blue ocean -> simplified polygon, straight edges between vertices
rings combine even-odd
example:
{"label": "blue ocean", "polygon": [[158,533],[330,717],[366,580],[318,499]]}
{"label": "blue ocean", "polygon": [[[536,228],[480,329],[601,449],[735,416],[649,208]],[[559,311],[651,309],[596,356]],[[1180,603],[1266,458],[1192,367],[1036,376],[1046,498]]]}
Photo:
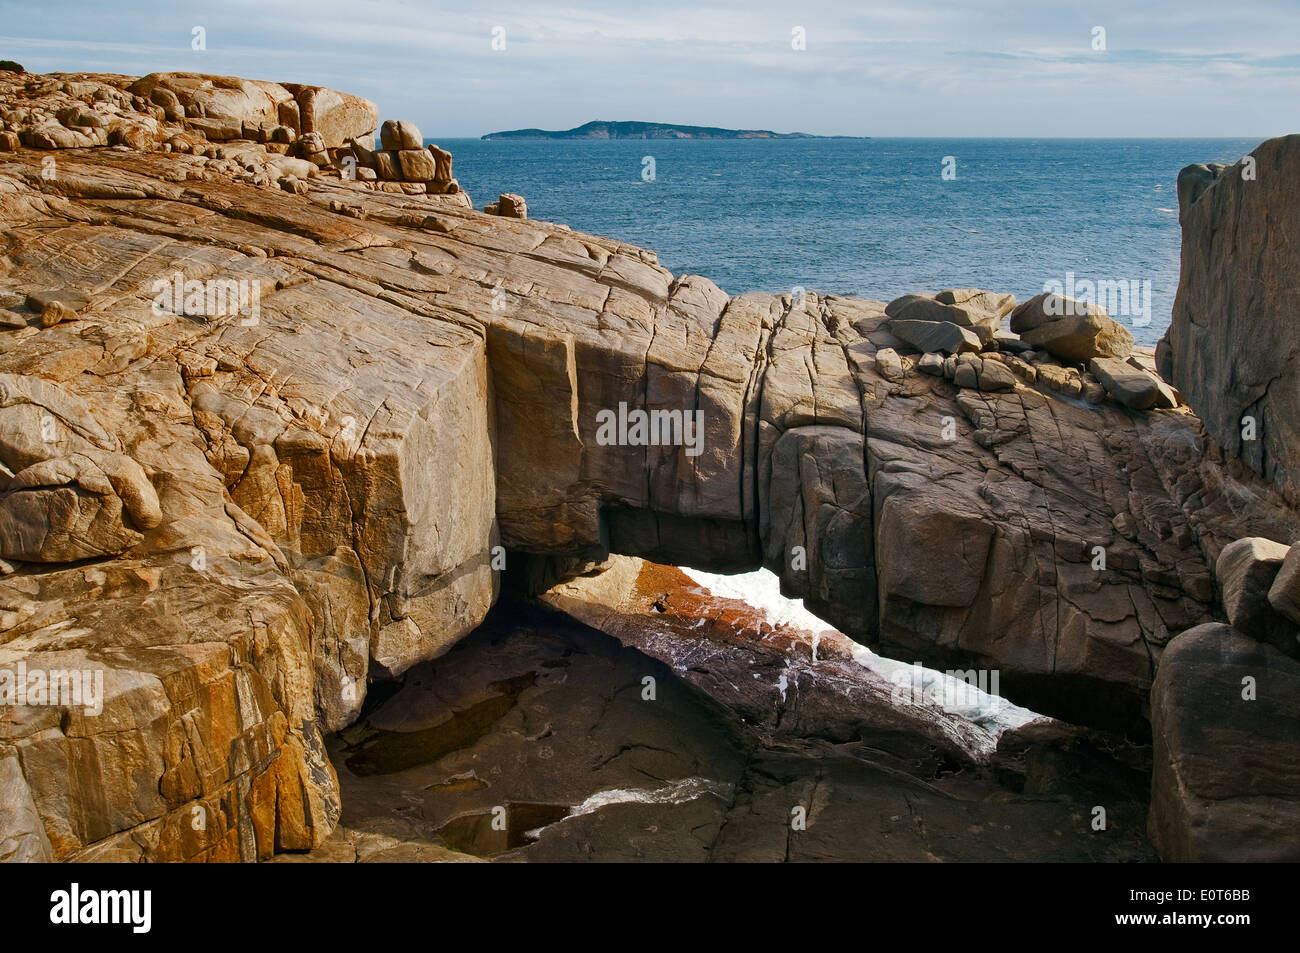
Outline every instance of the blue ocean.
{"label": "blue ocean", "polygon": [[1169,321],[1179,270],[1176,176],[1181,167],[1194,162],[1237,160],[1259,143],[1255,140],[1195,139],[1107,140],[901,139],[753,140],[437,140],[454,153],[455,175],[479,209],[503,191],[524,194],[531,216],[653,249],[667,269],[706,275],[731,295],[753,290],[788,292],[795,288],[888,300],[902,293],[977,286],[1014,293],[1021,301],[1043,291],[1048,281],[1123,281],[1150,290],[1149,324],[1140,315],[1115,317],[1130,325],[1139,344],[1154,345]]}

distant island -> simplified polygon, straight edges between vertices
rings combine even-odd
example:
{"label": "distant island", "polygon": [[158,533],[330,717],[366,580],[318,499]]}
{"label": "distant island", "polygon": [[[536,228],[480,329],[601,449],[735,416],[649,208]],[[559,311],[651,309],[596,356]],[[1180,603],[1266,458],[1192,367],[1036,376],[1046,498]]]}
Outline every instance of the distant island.
{"label": "distant island", "polygon": [[509,139],[806,139],[829,138],[803,133],[779,133],[768,130],[750,130],[632,121],[611,122],[593,121],[569,130],[545,130],[534,128],[495,132],[482,136],[482,140]]}

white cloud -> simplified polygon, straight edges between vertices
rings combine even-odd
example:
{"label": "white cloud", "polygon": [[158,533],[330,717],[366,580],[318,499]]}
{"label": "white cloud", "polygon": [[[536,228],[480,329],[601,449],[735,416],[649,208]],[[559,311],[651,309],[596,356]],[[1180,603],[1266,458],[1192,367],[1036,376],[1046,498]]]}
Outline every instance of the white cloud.
{"label": "white cloud", "polygon": [[[1300,33],[1300,8],[1286,0],[1253,0],[1224,5],[1216,0],[1156,0],[1139,10],[1120,0],[1096,0],[1086,6],[1016,0],[800,3],[754,0],[733,4],[668,0],[655,4],[382,0],[231,0],[191,4],[148,0],[123,8],[80,0],[49,0],[39,5],[0,0],[6,54],[33,69],[143,71],[193,69],[330,85],[376,99],[387,116],[409,116],[431,135],[469,135],[518,126],[566,127],[594,118],[643,119],[865,135],[1086,135],[1074,117],[1110,111],[1117,119],[1108,135],[1264,135],[1287,131],[1300,77],[1295,61],[1265,64],[1267,58],[1294,55],[1292,38]],[[206,26],[209,50],[200,54],[188,49],[191,26]],[[1106,26],[1108,52],[1091,52],[1092,26]],[[798,24],[807,30],[807,51],[790,50],[790,30]],[[507,50],[494,53],[489,40],[493,25],[506,27]]]}

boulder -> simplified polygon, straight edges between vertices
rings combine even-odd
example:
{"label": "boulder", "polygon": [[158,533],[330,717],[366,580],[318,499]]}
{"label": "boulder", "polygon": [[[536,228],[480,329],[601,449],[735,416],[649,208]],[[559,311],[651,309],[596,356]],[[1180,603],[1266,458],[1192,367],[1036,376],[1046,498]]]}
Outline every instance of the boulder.
{"label": "boulder", "polygon": [[77,316],[76,312],[69,308],[60,301],[54,300],[45,305],[41,312],[41,323],[43,327],[52,327],[66,320],[74,320]]}
{"label": "boulder", "polygon": [[901,359],[895,350],[888,348],[882,348],[876,352],[875,356],[877,371],[887,380],[894,382],[901,381],[904,376],[904,370]]}
{"label": "boulder", "polygon": [[208,140],[220,142],[240,139],[243,135],[243,121],[237,118],[221,117],[186,118],[185,126]]}
{"label": "boulder", "polygon": [[1043,293],[1021,304],[1011,312],[1011,330],[1021,336],[1022,340],[1033,348],[1045,350],[1058,357],[1080,363],[1099,357],[1127,358],[1133,349],[1134,339],[1130,332],[1110,318],[1104,308],[1054,293]]}
{"label": "boulder", "polygon": [[498,208],[497,214],[504,217],[520,219],[527,219],[528,215],[526,202],[523,196],[512,193],[502,193],[497,204]]}
{"label": "boulder", "polygon": [[453,167],[453,160],[452,153],[431,143],[427,148],[434,157],[436,165],[435,182],[451,184],[455,182],[452,171]]}
{"label": "boulder", "polygon": [[309,160],[286,156],[278,156],[270,160],[269,167],[277,173],[277,178],[287,176],[304,179],[317,175],[319,166]]}
{"label": "boulder", "polygon": [[984,359],[998,361],[1007,367],[1018,377],[1031,384],[1036,382],[1038,378],[1038,370],[1034,365],[1014,354],[999,351],[986,354]]}
{"label": "boulder", "polygon": [[1089,363],[1089,368],[1109,395],[1124,406],[1137,410],[1148,410],[1154,407],[1171,407],[1176,405],[1170,401],[1168,393],[1161,390],[1160,383],[1155,377],[1144,370],[1136,368],[1127,362],[1114,358],[1093,358]]}
{"label": "boulder", "polygon": [[126,124],[115,127],[109,132],[108,145],[123,145],[132,150],[142,152],[154,151],[158,146],[158,129],[142,124]]}
{"label": "boulder", "polygon": [[29,148],[46,150],[90,147],[99,144],[89,130],[78,130],[70,129],[56,122],[51,121],[21,130],[20,141]]}
{"label": "boulder", "polygon": [[415,124],[407,120],[386,120],[380,130],[380,137],[382,148],[390,151],[419,150],[424,150],[423,137]]}
{"label": "boulder", "polygon": [[319,168],[324,168],[330,165],[330,157],[323,137],[318,133],[304,133],[295,144],[295,151],[298,157],[307,161]]}
{"label": "boulder", "polygon": [[324,87],[296,87],[296,98],[299,106],[301,131],[305,133],[317,132],[321,135],[327,148],[343,148],[350,140],[372,134],[379,124],[379,111],[375,103],[365,99],[326,88]]}
{"label": "boulder", "polygon": [[917,367],[918,371],[936,377],[943,377],[943,372],[944,358],[942,354],[934,352],[927,352],[918,360]]}
{"label": "boulder", "polygon": [[937,352],[948,354],[980,351],[981,341],[973,330],[945,321],[900,319],[889,319],[887,326],[890,332],[922,353]]}
{"label": "boulder", "polygon": [[999,351],[1023,356],[1033,352],[1033,347],[1015,334],[1008,331],[998,330],[993,337],[993,342]]}
{"label": "boulder", "polygon": [[914,293],[910,293],[895,298],[885,305],[884,312],[887,317],[897,317],[903,309],[915,303],[919,302],[934,301],[933,297]]}
{"label": "boulder", "polygon": [[958,387],[967,388],[978,388],[978,369],[979,365],[973,362],[959,362],[954,367],[954,382]]}
{"label": "boulder", "polygon": [[372,153],[375,170],[379,179],[386,181],[397,181],[401,179],[401,171],[397,153],[389,150],[377,150]]}
{"label": "boulder", "polygon": [[57,112],[56,117],[61,124],[70,127],[97,128],[107,128],[110,120],[103,114],[79,105],[66,107]]}
{"label": "boulder", "polygon": [[364,141],[357,139],[349,140],[349,146],[352,152],[353,157],[356,159],[358,167],[372,170],[376,170],[375,150],[367,146]]}
{"label": "boulder", "polygon": [[975,331],[983,343],[988,343],[997,335],[1002,319],[1013,310],[1017,303],[1014,295],[979,289],[951,289],[938,292],[935,298],[937,304],[951,309],[952,320]]}
{"label": "boulder", "polygon": [[1150,697],[1153,744],[1153,769],[1148,834],[1165,862],[1227,862],[1244,863],[1300,861],[1300,841],[1294,834],[1300,827],[1300,663],[1222,624],[1209,622],[1174,637],[1162,655]]}
{"label": "boulder", "polygon": [[968,329],[984,344],[992,340],[1003,318],[1016,305],[1014,296],[976,289],[954,289],[943,291],[933,297],[911,294],[894,299],[886,307],[886,315],[898,320],[947,321]]}
{"label": "boulder", "polygon": [[185,118],[185,111],[175,91],[162,85],[158,85],[151,89],[148,95],[149,101],[163,108],[165,118],[170,121],[178,122]]}
{"label": "boulder", "polygon": [[981,361],[979,366],[977,386],[979,390],[987,392],[1015,390],[1016,379],[1013,373],[1005,364],[990,358],[986,358]]}
{"label": "boulder", "polygon": [[140,531],[154,528],[162,519],[157,494],[137,463],[124,455],[90,451],[35,463],[9,478],[0,477],[0,557],[30,562],[71,562],[83,559],[117,555],[137,544],[142,538]]}
{"label": "boulder", "polygon": [[38,313],[53,304],[57,304],[72,312],[78,312],[89,306],[90,298],[86,293],[70,288],[63,288],[51,289],[34,289],[27,293],[27,306]]}
{"label": "boulder", "polygon": [[1010,313],[1017,303],[1014,295],[979,289],[951,289],[938,292],[935,300],[941,304],[952,306],[971,315],[979,315],[996,314],[1000,317]]}
{"label": "boulder", "polygon": [[288,99],[277,104],[277,112],[276,119],[279,125],[286,127],[291,131],[291,138],[296,138],[302,132],[300,107],[295,99]]}
{"label": "boulder", "polygon": [[1300,646],[1296,642],[1297,625],[1274,609],[1269,598],[1270,590],[1288,554],[1289,547],[1265,538],[1253,537],[1236,540],[1221,551],[1215,564],[1215,573],[1225,611],[1232,626],[1241,633],[1271,644],[1290,655],[1300,655]]}
{"label": "boulder", "polygon": [[411,182],[427,182],[434,179],[436,171],[436,165],[434,157],[425,149],[403,150],[397,152],[398,163],[403,180]]}

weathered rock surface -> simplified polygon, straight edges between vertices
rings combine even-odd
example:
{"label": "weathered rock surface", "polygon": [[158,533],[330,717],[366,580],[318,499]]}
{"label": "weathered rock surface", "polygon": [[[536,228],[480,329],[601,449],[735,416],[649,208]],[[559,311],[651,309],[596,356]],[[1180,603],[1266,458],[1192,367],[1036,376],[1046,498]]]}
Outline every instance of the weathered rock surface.
{"label": "weathered rock surface", "polygon": [[1196,626],[1172,641],[1163,656],[1151,696],[1154,764],[1149,832],[1153,843],[1165,861],[1258,862],[1300,860],[1300,691],[1300,662],[1219,623]]}
{"label": "weathered rock surface", "polygon": [[891,333],[920,351],[953,354],[978,351],[982,345],[979,337],[971,330],[951,322],[897,318],[889,320],[888,328]]}
{"label": "weathered rock surface", "polygon": [[[238,122],[241,134],[243,122],[279,124],[280,106],[295,99],[290,90],[280,84],[241,79],[236,77],[206,75],[195,73],[156,73],[143,77],[126,87],[126,92],[163,107],[171,121],[181,121],[185,116],[216,120],[233,120]],[[242,138],[237,134],[229,138]]]}
{"label": "weathered rock surface", "polygon": [[[374,103],[328,89],[194,73],[156,73],[139,79],[111,74],[29,74],[0,72],[0,111],[10,152],[21,145],[43,151],[108,146],[139,152],[162,151],[199,156],[208,161],[191,165],[186,174],[196,178],[207,171],[263,186],[288,174],[305,174],[284,166],[289,150],[311,167],[330,168],[351,151],[348,143],[370,142],[379,118]],[[447,176],[439,178],[439,193],[452,193],[449,162],[443,162]],[[57,160],[45,168],[47,178],[56,178]]]}
{"label": "weathered rock surface", "polygon": [[351,140],[372,134],[379,124],[379,112],[376,104],[363,98],[323,87],[291,85],[287,87],[293,91],[299,110],[301,133],[320,133],[328,149],[343,148]]}
{"label": "weathered rock surface", "polygon": [[1016,378],[1005,364],[993,359],[983,359],[970,355],[963,355],[955,364],[954,382],[958,387],[975,389],[986,392],[1006,391],[1015,390]]}
{"label": "weathered rock surface", "polygon": [[1300,358],[1300,330],[1294,318],[1300,311],[1300,249],[1294,239],[1300,232],[1300,204],[1293,199],[1300,184],[1300,134],[1265,141],[1241,161],[1229,167],[1190,166],[1179,175],[1179,197],[1182,232],[1182,268],[1170,326],[1163,341],[1164,377],[1180,390],[1205,422],[1209,435],[1228,453],[1271,481],[1293,506],[1300,506],[1300,388],[1295,386]]}

